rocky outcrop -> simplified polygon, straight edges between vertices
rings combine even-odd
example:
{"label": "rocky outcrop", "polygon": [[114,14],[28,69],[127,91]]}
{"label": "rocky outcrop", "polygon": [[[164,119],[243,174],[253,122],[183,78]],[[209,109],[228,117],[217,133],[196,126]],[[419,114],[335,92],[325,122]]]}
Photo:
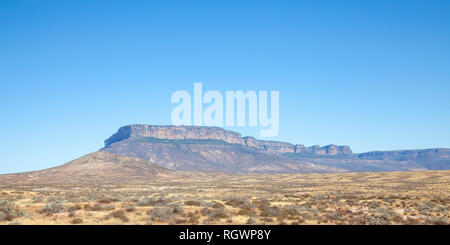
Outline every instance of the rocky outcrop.
{"label": "rocky outcrop", "polygon": [[244,137],[245,146],[252,147],[272,153],[295,153],[295,146],[292,144],[283,142],[273,141],[268,141],[258,140],[253,137],[247,136],[249,137]]}
{"label": "rocky outcrop", "polygon": [[324,155],[328,155],[332,156],[339,155],[349,155],[353,154],[353,153],[349,146],[339,146],[331,144],[323,147],[318,146],[320,145],[315,145],[310,147],[306,147],[303,145],[296,145],[295,149],[295,153],[302,154]]}

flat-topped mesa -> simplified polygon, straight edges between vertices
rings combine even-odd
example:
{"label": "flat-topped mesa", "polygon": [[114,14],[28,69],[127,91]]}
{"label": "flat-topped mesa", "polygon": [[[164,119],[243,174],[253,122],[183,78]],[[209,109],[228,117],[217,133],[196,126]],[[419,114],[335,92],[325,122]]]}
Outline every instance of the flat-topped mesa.
{"label": "flat-topped mesa", "polygon": [[265,151],[271,153],[296,153],[303,154],[326,155],[335,155],[352,154],[352,152],[348,146],[342,146],[330,145],[322,147],[318,146],[306,147],[302,145],[294,145],[289,143],[276,141],[269,141],[259,140],[249,136],[244,138],[238,133],[220,128],[216,127],[184,126],[156,126],[140,124],[135,125],[130,125],[122,127],[114,134],[105,141],[105,147],[107,147],[114,143],[130,138],[151,137],[151,138],[175,140],[179,139],[190,140],[219,140],[231,144],[238,144],[243,146],[250,147]]}
{"label": "flat-topped mesa", "polygon": [[363,159],[389,160],[406,161],[426,161],[440,159],[450,159],[450,149],[446,148],[437,148],[433,149],[410,150],[384,151],[376,151],[357,154],[358,158]]}
{"label": "flat-topped mesa", "polygon": [[184,126],[159,126],[145,125],[139,124],[141,125],[130,125],[122,127],[114,134],[105,141],[105,147],[122,140],[130,138],[149,137],[160,139],[190,139],[213,140],[220,140],[232,144],[239,144],[243,145],[244,143],[242,136],[238,133],[215,127]]}

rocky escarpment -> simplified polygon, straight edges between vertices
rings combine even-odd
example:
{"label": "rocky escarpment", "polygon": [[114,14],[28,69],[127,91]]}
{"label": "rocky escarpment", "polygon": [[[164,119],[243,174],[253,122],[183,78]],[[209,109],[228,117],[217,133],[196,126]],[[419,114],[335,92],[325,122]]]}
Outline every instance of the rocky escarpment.
{"label": "rocky escarpment", "polygon": [[374,171],[397,171],[450,169],[450,149],[439,149],[373,152],[354,154],[348,146],[327,145],[322,147],[316,146],[307,147],[299,144],[296,145],[284,142],[259,140],[252,137],[243,137],[239,134],[234,132],[215,127],[175,126],[130,125],[120,128],[117,132],[105,141],[105,146],[102,150],[116,155],[134,157],[149,160],[169,169],[180,170],[197,170],[213,172],[260,173],[298,173],[331,172]]}
{"label": "rocky escarpment", "polygon": [[105,148],[112,144],[126,139],[135,138],[141,138],[145,137],[158,139],[175,140],[218,140],[230,144],[238,144],[244,146],[251,147],[271,153],[293,153],[304,154],[327,155],[340,155],[353,154],[349,146],[342,146],[330,145],[322,147],[317,145],[310,147],[306,147],[303,145],[296,145],[283,142],[258,140],[253,137],[243,137],[238,133],[216,127],[181,126],[163,126],[141,125],[130,125],[119,128],[119,130],[105,141]]}
{"label": "rocky escarpment", "polygon": [[239,133],[234,132],[215,127],[182,126],[159,126],[145,125],[139,124],[141,125],[130,125],[122,127],[114,134],[105,141],[105,145],[106,147],[114,143],[128,138],[149,137],[159,139],[189,139],[212,140],[220,140],[232,144],[244,144],[244,141]]}
{"label": "rocky escarpment", "polygon": [[302,154],[324,155],[328,155],[332,156],[337,155],[349,155],[353,154],[353,153],[349,146],[339,146],[331,144],[323,147],[321,147],[318,145],[313,146],[309,147],[306,147],[302,145],[296,145],[296,149],[295,153]]}
{"label": "rocky escarpment", "polygon": [[253,137],[247,136],[249,137],[244,137],[244,142],[246,146],[251,147],[252,147],[272,153],[295,153],[295,145],[289,143],[273,141],[268,141],[258,140]]}
{"label": "rocky escarpment", "polygon": [[358,158],[363,159],[389,160],[404,161],[427,161],[439,159],[446,160],[450,160],[450,149],[441,148],[439,149],[432,149],[414,150],[392,151],[376,151],[358,154]]}

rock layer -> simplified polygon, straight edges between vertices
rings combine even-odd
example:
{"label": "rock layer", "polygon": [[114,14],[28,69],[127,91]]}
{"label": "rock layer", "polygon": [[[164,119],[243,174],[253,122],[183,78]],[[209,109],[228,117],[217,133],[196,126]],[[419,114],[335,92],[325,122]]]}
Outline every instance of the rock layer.
{"label": "rock layer", "polygon": [[244,146],[252,147],[272,153],[303,153],[321,155],[332,155],[353,154],[349,146],[342,146],[330,145],[322,147],[318,146],[306,147],[302,145],[294,145],[290,143],[274,141],[269,141],[259,140],[249,136],[243,137],[238,133],[220,128],[216,127],[182,126],[156,126],[139,124],[137,125],[130,125],[122,127],[114,134],[105,141],[105,148],[112,144],[126,139],[135,138],[141,138],[146,137],[158,139],[179,140],[217,140],[232,144],[238,144]]}
{"label": "rock layer", "polygon": [[215,127],[180,126],[155,126],[138,124],[140,125],[130,125],[122,127],[114,134],[105,141],[105,146],[108,146],[116,142],[129,138],[146,137],[150,137],[158,139],[186,139],[217,140],[221,140],[227,143],[234,144],[244,144],[241,134]]}

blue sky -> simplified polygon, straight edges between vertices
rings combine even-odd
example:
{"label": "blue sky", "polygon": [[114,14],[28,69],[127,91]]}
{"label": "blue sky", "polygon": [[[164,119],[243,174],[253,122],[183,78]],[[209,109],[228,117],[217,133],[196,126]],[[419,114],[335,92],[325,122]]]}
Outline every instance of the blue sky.
{"label": "blue sky", "polygon": [[[202,82],[205,90],[280,90],[280,133],[275,139],[308,145],[347,144],[356,152],[379,150],[450,147],[450,1],[150,1],[41,1],[0,0],[0,7],[0,143],[0,173],[34,170],[58,165],[101,148],[104,140],[121,126],[135,123],[170,124],[170,114],[175,105],[170,103],[170,96],[176,90],[192,91],[194,82]],[[229,128],[246,135],[258,136],[259,128]]]}

